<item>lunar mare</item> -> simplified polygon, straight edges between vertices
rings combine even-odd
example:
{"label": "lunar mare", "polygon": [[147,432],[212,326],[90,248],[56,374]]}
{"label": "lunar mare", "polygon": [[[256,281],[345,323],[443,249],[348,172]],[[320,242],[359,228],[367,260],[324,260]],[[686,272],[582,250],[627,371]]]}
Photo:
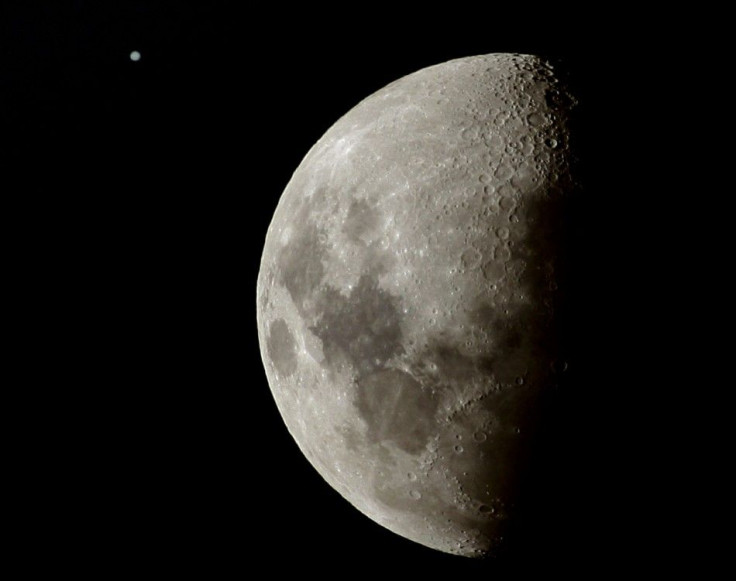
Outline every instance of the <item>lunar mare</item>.
{"label": "lunar mare", "polygon": [[282,195],[267,234],[257,285],[258,331],[264,365],[278,409],[301,450],[328,483],[364,514],[396,533],[442,552],[482,557],[497,545],[514,511],[541,395],[553,385],[559,364],[557,302],[564,282],[559,275],[564,257],[560,242],[561,204],[571,189],[568,114],[573,102],[547,63],[530,55],[491,54],[451,61],[407,75],[364,100],[333,125],[306,155]]}

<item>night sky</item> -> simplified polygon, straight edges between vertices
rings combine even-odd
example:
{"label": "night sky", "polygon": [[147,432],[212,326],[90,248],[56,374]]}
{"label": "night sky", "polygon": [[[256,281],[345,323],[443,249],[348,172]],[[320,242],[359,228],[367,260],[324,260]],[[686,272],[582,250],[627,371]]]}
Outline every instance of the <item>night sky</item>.
{"label": "night sky", "polygon": [[[637,479],[648,463],[620,422],[628,408],[616,394],[630,378],[620,364],[626,280],[618,276],[631,243],[616,243],[611,233],[620,232],[622,177],[619,173],[620,130],[633,106],[623,84],[645,79],[630,51],[612,50],[593,15],[578,15],[590,25],[563,27],[546,15],[479,13],[471,18],[449,9],[431,22],[397,19],[364,4],[333,14],[305,7],[297,14],[286,4],[270,8],[243,2],[4,2],[0,8],[0,126],[7,199],[15,208],[10,216],[23,232],[19,245],[34,255],[26,267],[39,281],[27,285],[35,334],[46,345],[58,345],[43,366],[52,372],[54,389],[40,399],[46,414],[69,410],[54,437],[44,441],[39,461],[46,477],[36,482],[43,540],[65,539],[72,547],[43,553],[63,570],[107,573],[262,577],[253,568],[266,566],[269,576],[316,575],[329,578],[353,577],[352,571],[378,572],[388,578],[455,576],[576,575],[588,579],[631,562],[650,549],[641,528],[633,532],[630,511],[645,504],[646,484]],[[560,400],[560,420],[551,441],[556,465],[545,465],[543,488],[508,553],[495,561],[477,562],[434,552],[390,533],[351,508],[307,463],[286,430],[273,401],[260,360],[255,323],[255,282],[266,229],[281,192],[305,153],[334,121],[367,95],[407,73],[454,58],[491,52],[537,53],[556,61],[580,100],[577,128],[586,199],[575,218],[580,299],[573,323],[581,364],[571,370]]]}

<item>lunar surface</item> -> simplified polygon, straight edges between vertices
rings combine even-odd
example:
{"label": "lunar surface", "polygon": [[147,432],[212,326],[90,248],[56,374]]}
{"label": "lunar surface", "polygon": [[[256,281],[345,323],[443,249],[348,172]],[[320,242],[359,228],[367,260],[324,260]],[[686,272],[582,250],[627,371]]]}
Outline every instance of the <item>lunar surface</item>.
{"label": "lunar surface", "polygon": [[267,233],[257,287],[258,328],[262,358],[275,401],[286,424],[303,453],[331,486],[368,517],[404,537],[444,552],[474,557],[486,555],[498,545],[515,510],[541,396],[552,388],[563,364],[558,357],[557,334],[564,253],[560,244],[560,207],[572,188],[568,119],[574,102],[545,61],[530,55],[491,54],[450,61],[406,76],[365,99],[332,126],[307,154],[283,193]]}

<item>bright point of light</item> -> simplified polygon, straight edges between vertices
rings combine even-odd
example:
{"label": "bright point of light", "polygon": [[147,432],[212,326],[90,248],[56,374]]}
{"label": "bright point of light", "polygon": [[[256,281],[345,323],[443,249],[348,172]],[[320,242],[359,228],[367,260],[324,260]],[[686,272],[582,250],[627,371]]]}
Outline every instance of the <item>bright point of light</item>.
{"label": "bright point of light", "polygon": [[130,53],[130,59],[133,61],[139,61],[141,57],[141,56],[140,52],[136,51],[134,51]]}

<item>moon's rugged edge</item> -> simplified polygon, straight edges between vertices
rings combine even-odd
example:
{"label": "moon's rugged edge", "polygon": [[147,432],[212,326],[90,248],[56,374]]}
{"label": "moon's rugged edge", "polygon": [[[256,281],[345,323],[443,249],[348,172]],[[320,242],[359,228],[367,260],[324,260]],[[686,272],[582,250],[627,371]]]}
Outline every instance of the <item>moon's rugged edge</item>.
{"label": "moon's rugged edge", "polygon": [[456,60],[424,69],[391,84],[360,103],[333,126],[308,153],[283,193],[267,235],[257,287],[258,330],[263,361],[276,403],[294,439],[321,475],[359,510],[396,533],[438,550],[470,556],[483,556],[496,545],[513,510],[540,394],[554,384],[557,354],[555,307],[560,283],[559,214],[562,200],[571,188],[568,117],[572,101],[546,62],[529,55],[492,54]]}

